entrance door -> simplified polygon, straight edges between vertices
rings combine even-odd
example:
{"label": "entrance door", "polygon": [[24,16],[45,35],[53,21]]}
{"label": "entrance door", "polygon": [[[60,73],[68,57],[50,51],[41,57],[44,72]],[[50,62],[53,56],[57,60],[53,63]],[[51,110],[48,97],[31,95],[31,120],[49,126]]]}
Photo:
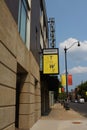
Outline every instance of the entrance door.
{"label": "entrance door", "polygon": [[24,82],[26,78],[27,74],[27,73],[22,67],[22,65],[21,67],[18,63],[17,66],[17,74],[16,87],[16,103],[15,110],[16,108],[15,113],[15,127],[18,128],[19,128],[19,114],[20,100],[20,96]]}
{"label": "entrance door", "polygon": [[21,87],[20,89],[21,83],[21,79],[20,75],[17,75],[16,89],[16,106],[15,119],[15,127],[17,127],[18,129],[19,123],[19,105],[20,103],[19,104],[20,100],[19,102],[20,97],[20,93]]}

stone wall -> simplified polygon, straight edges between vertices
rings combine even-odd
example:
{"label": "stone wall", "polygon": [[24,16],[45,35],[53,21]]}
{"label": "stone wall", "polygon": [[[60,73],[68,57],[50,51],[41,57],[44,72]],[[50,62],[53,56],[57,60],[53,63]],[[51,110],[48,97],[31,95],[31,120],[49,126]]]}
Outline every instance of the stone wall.
{"label": "stone wall", "polygon": [[16,102],[16,98],[17,86],[17,80],[19,73],[20,75],[20,85],[19,104],[19,128],[28,129],[38,120],[41,114],[41,108],[40,89],[40,80],[39,67],[35,59],[32,54],[27,48],[20,37],[18,31],[17,26],[11,14],[4,1],[5,0],[0,0],[0,129],[7,130],[15,130],[15,120]]}

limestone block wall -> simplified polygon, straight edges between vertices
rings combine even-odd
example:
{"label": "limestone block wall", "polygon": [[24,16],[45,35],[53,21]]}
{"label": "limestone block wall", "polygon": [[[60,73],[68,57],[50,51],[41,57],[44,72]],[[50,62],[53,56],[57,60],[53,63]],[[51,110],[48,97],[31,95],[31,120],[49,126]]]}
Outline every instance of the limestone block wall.
{"label": "limestone block wall", "polygon": [[[30,61],[29,74],[29,93],[30,97],[29,100],[30,98],[29,103],[29,107],[30,105],[29,112],[29,124],[31,128],[33,124],[40,118],[41,114],[41,99],[40,84],[40,80],[39,67],[35,59],[34,58],[34,57],[30,51],[29,56]],[[27,79],[26,80],[27,82]]]}
{"label": "limestone block wall", "polygon": [[41,114],[41,100],[40,87],[40,83],[39,68],[31,52],[29,54],[29,59],[32,59],[29,61],[34,61],[33,62],[33,64],[31,64],[31,62],[30,63],[30,67],[31,65],[35,68],[29,67],[30,68],[29,73],[23,83],[23,84],[20,96],[20,106],[19,119],[20,117],[19,123],[19,127],[22,128],[29,128],[33,126],[36,121],[40,118]]}
{"label": "limestone block wall", "polygon": [[[14,32],[14,28],[15,24],[14,25],[13,19],[10,18],[10,13],[8,16],[8,10],[4,2],[4,0],[1,0],[0,3],[0,129],[2,130],[2,129],[13,130],[15,129],[15,98],[15,94],[16,78],[16,69],[17,65],[16,58],[16,46],[15,41],[16,35]],[[13,32],[14,33],[14,37],[13,34]],[[10,40],[9,38],[10,36]]]}
{"label": "limestone block wall", "polygon": [[[35,59],[30,51],[29,52],[25,45],[22,41],[19,35],[16,23],[15,22],[4,1],[5,0],[0,0],[0,130],[15,130],[15,121],[16,101],[16,94],[17,84],[16,86],[18,74],[19,72],[20,74],[22,78],[21,81],[20,85],[21,87],[19,105],[19,128],[28,129],[38,120],[41,115],[41,111],[40,86],[40,80],[39,67]],[[18,63],[23,69],[21,71],[20,66],[18,69]],[[23,77],[22,77],[22,73],[24,75]],[[26,76],[25,74],[26,71]]]}

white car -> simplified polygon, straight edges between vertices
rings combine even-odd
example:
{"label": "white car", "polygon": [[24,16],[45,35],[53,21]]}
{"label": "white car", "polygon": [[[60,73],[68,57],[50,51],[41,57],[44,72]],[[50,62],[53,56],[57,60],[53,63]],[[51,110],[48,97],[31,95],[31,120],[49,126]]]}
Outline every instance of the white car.
{"label": "white car", "polygon": [[75,101],[73,102],[77,103],[79,102],[75,99]]}
{"label": "white car", "polygon": [[84,103],[85,102],[84,98],[80,98],[79,101],[79,103]]}

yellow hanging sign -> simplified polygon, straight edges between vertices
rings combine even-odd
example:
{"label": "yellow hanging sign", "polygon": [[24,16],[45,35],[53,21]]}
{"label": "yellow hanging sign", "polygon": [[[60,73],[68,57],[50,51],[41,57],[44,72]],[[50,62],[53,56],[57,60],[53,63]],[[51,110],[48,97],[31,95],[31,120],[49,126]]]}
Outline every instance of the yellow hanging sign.
{"label": "yellow hanging sign", "polygon": [[44,49],[43,52],[43,73],[46,74],[58,74],[59,72],[59,59],[58,55],[59,57],[58,52],[58,48],[47,48],[49,49]]}
{"label": "yellow hanging sign", "polygon": [[86,90],[86,94],[87,96],[87,92]]}
{"label": "yellow hanging sign", "polygon": [[63,74],[61,76],[61,82],[62,86],[66,86],[66,76],[67,75]]}
{"label": "yellow hanging sign", "polygon": [[59,88],[59,93],[61,93],[61,88]]}
{"label": "yellow hanging sign", "polygon": [[47,55],[43,55],[43,73],[46,74],[57,74],[58,72],[58,54],[51,54],[53,55],[49,54]]}

